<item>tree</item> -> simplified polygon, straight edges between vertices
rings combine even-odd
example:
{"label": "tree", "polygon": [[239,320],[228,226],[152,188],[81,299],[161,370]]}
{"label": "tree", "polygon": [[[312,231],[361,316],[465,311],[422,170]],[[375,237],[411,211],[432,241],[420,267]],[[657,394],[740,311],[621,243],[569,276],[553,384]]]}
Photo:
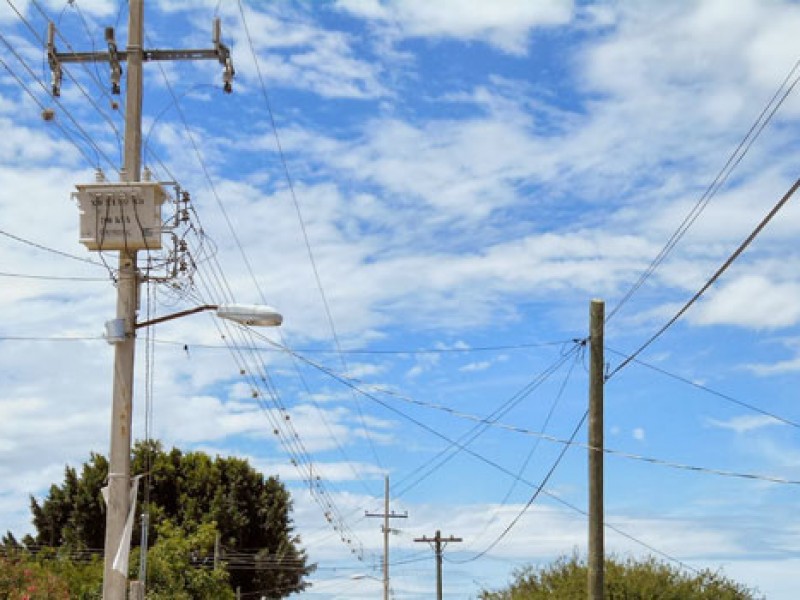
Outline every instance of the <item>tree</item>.
{"label": "tree", "polygon": [[[166,540],[175,541],[177,529],[197,546],[193,552],[213,553],[213,540],[210,550],[205,542],[210,527],[219,534],[224,562],[229,562],[229,586],[247,592],[263,591],[274,599],[304,590],[307,585],[305,578],[315,569],[308,562],[299,537],[293,533],[291,498],[284,485],[275,477],[266,478],[244,460],[233,457],[211,457],[201,452],[183,453],[175,448],[166,452],[158,442],[139,442],[133,448],[132,473],[149,473],[139,489],[138,501],[141,509],[149,513],[151,523],[150,538],[154,548],[158,547],[162,537],[168,533]],[[105,515],[100,490],[107,476],[108,464],[104,457],[93,453],[78,474],[74,468],[66,466],[64,483],[52,486],[42,502],[31,497],[31,507],[36,534],[22,540],[28,546],[67,546],[74,549],[98,549],[104,546]],[[138,524],[132,538],[135,546],[140,539]]]}
{"label": "tree", "polygon": [[147,596],[148,600],[233,600],[234,593],[230,586],[228,572],[223,568],[192,568],[197,556],[207,556],[214,548],[217,531],[213,523],[201,523],[195,531],[188,534],[182,528],[165,519],[158,527],[158,541],[148,553],[148,585]]}
{"label": "tree", "polygon": [[[721,575],[708,570],[689,573],[651,557],[639,560],[630,558],[626,560],[608,556],[605,563],[605,600],[649,600],[655,598],[662,600],[758,600],[756,592]],[[481,591],[481,600],[562,600],[583,599],[587,597],[587,563],[574,555],[570,558],[562,557],[551,564],[541,567],[528,566],[515,572],[510,587],[499,591]]]}

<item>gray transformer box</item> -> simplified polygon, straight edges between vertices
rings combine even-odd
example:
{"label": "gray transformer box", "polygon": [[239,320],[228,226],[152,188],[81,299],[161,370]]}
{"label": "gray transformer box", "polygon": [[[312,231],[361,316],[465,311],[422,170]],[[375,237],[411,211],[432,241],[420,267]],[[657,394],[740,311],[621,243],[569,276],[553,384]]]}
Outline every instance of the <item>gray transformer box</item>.
{"label": "gray transformer box", "polygon": [[166,195],[162,186],[157,182],[99,182],[88,184],[80,184],[76,186],[78,191],[72,195],[77,199],[80,215],[80,242],[90,250],[99,251],[114,251],[157,250],[162,248],[161,237],[163,226],[161,211]]}

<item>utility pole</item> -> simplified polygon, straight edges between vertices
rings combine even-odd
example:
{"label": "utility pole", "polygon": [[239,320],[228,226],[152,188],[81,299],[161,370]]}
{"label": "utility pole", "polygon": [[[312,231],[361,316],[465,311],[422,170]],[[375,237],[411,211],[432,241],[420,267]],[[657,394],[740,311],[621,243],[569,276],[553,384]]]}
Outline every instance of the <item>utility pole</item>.
{"label": "utility pole", "polygon": [[420,542],[430,543],[435,552],[436,560],[437,594],[437,600],[442,600],[443,596],[442,577],[442,563],[443,551],[448,543],[463,542],[462,538],[456,538],[452,536],[448,538],[442,538],[439,530],[437,530],[434,538],[428,538],[426,535],[413,541]]}
{"label": "utility pole", "polygon": [[[131,469],[130,465],[136,320],[139,301],[139,273],[137,267],[137,248],[161,248],[160,231],[141,231],[141,246],[134,239],[136,232],[122,230],[123,246],[113,246],[112,234],[106,238],[106,219],[102,220],[103,233],[89,241],[81,240],[91,250],[119,249],[116,317],[117,335],[113,341],[115,347],[106,522],[104,560],[103,600],[125,600],[127,583],[127,560],[116,561],[117,556],[127,557],[129,548],[122,548],[123,536],[130,507]],[[58,97],[62,78],[62,63],[85,62],[108,62],[111,70],[112,93],[119,93],[120,63],[127,62],[124,154],[121,180],[124,185],[117,184],[118,194],[111,200],[105,200],[106,214],[110,206],[119,211],[123,221],[138,222],[140,215],[136,212],[142,188],[136,186],[141,180],[143,61],[169,60],[217,59],[224,67],[224,90],[229,93],[234,72],[229,51],[221,42],[219,19],[215,20],[213,30],[214,49],[210,50],[144,50],[144,0],[129,0],[129,19],[127,51],[117,51],[113,28],[106,28],[107,52],[73,53],[59,53],[55,46],[55,25],[49,23],[47,53],[52,75],[52,94]],[[124,202],[117,200],[122,195]]]}
{"label": "utility pole", "polygon": [[589,502],[588,563],[588,600],[603,600],[604,594],[604,481],[603,477],[604,445],[603,405],[604,401],[604,304],[603,300],[593,299],[590,306],[590,369],[588,449]]}
{"label": "utility pole", "polygon": [[365,512],[365,517],[379,517],[384,519],[382,529],[384,540],[383,569],[383,596],[384,600],[389,600],[389,535],[391,531],[389,524],[389,518],[408,518],[407,512],[400,514],[393,511],[389,513],[389,478],[387,474],[385,478],[384,503],[384,513],[373,513]]}

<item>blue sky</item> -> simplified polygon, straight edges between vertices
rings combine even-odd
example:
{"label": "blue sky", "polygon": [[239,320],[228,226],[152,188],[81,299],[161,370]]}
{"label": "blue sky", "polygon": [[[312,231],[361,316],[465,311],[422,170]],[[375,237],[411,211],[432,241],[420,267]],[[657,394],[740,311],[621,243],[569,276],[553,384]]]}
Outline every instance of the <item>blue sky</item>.
{"label": "blue sky", "polygon": [[[306,598],[373,598],[380,588],[381,524],[363,513],[381,511],[384,474],[393,481],[392,509],[409,513],[392,540],[394,597],[430,598],[434,555],[414,538],[440,531],[465,540],[446,549],[445,598],[469,598],[505,583],[514,568],[586,549],[586,450],[570,447],[540,495],[504,538],[479,558],[521,511],[562,450],[587,407],[587,356],[574,340],[587,336],[590,299],[607,302],[606,358],[611,372],[648,339],[702,286],[794,182],[800,103],[792,85],[799,52],[800,5],[779,1],[640,2],[351,0],[324,2],[163,1],[146,3],[147,48],[210,47],[211,20],[218,15],[237,70],[233,95],[222,94],[220,65],[210,61],[145,65],[145,162],[160,181],[177,180],[191,195],[195,212],[185,238],[197,268],[177,283],[143,286],[140,316],[162,314],[204,302],[269,302],[285,315],[282,331],[247,332],[202,315],[162,325],[138,342],[135,437],[143,438],[149,413],[152,435],[178,447],[246,457],[265,472],[279,474],[294,494],[296,526],[318,571]],[[665,554],[693,568],[715,568],[780,600],[794,597],[798,560],[797,485],[723,476],[711,470],[800,480],[797,393],[800,352],[799,211],[793,199],[688,313],[606,384],[606,443],[609,450],[668,462],[670,466],[609,453],[606,460],[606,519],[627,536],[608,530],[607,550],[623,555]],[[107,452],[112,351],[99,334],[114,311],[115,291],[106,266],[78,243],[74,184],[92,182],[98,165],[115,180],[124,106],[112,107],[106,66],[67,68],[58,104],[44,92],[50,76],[40,41],[48,18],[58,22],[58,50],[103,48],[103,27],[116,24],[118,44],[125,45],[127,5],[113,0],[13,0],[0,6],[3,46],[0,91],[1,248],[0,525],[19,533],[29,531],[27,495],[39,495],[92,451]],[[631,298],[620,303],[701,198],[775,93],[789,93],[674,249]],[[451,442],[470,438],[480,420],[491,420],[461,453]],[[54,121],[41,120],[42,107],[55,109]],[[152,253],[156,275],[164,256]]]}

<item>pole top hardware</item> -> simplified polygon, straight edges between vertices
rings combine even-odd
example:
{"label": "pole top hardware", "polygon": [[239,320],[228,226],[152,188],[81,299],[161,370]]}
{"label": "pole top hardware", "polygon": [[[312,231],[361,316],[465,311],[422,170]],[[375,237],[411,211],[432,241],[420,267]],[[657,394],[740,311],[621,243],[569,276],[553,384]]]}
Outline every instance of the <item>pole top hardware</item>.
{"label": "pole top hardware", "polygon": [[111,74],[112,94],[116,95],[120,95],[120,82],[122,74],[122,70],[113,27],[105,27],[105,39],[108,45],[108,52]]}
{"label": "pole top hardware", "polygon": [[223,91],[226,93],[232,93],[232,82],[235,75],[235,70],[232,63],[230,50],[221,40],[221,21],[219,17],[216,17],[213,22],[213,30],[212,41],[220,63],[224,67],[223,76]]}
{"label": "pole top hardware", "polygon": [[[54,97],[60,96],[63,71],[62,64],[67,63],[94,62],[108,62],[110,66],[112,94],[120,95],[120,82],[123,73],[121,63],[128,60],[128,50],[119,50],[115,38],[114,27],[106,27],[104,34],[108,49],[104,52],[58,52],[55,45],[55,23],[49,22],[48,26],[46,51],[51,72],[51,92]],[[217,17],[212,22],[212,35],[213,49],[196,49],[164,50],[160,49],[140,50],[142,61],[185,60],[209,59],[218,61],[223,66],[223,89],[225,93],[231,93],[235,71],[232,60],[230,48],[222,42],[221,29],[221,20]]]}

